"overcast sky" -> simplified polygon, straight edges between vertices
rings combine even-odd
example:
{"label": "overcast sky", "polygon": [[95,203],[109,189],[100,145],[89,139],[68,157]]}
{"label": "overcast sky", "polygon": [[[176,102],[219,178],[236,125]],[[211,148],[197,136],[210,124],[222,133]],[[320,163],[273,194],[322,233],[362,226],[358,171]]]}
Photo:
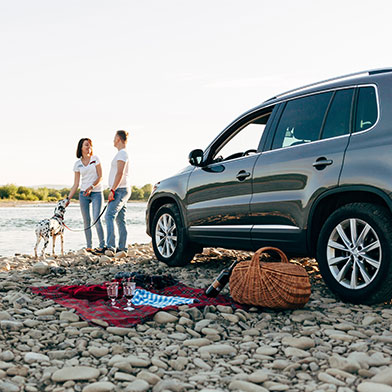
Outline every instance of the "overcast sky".
{"label": "overcast sky", "polygon": [[324,1],[204,0],[138,0],[0,0],[0,133],[0,185],[11,183],[19,185],[60,184],[72,186],[76,144],[84,136],[92,139],[95,153],[101,158],[106,184],[111,160],[115,153],[112,141],[117,128],[130,131],[129,149],[131,160],[130,174],[132,183],[138,186],[156,182],[175,173],[187,165],[187,155],[193,148],[204,148],[229,123],[240,114],[276,94],[298,86],[335,76],[362,70],[392,66],[392,53],[390,49],[392,2],[387,0]]}

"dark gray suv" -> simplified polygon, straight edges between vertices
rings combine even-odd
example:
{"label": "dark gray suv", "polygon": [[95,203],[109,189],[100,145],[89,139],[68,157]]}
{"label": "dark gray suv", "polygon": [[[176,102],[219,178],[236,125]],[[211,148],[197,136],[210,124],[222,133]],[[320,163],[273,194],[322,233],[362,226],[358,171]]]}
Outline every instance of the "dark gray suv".
{"label": "dark gray suv", "polygon": [[147,232],[151,237],[155,253],[158,259],[170,265],[185,265],[205,246],[217,246],[235,249],[254,250],[264,245],[276,246],[292,256],[316,256],[323,279],[330,288],[344,300],[356,303],[374,303],[389,300],[392,294],[392,68],[352,74],[310,85],[278,95],[237,118],[219,134],[205,150],[193,150],[189,156],[190,165],[178,174],[156,184],[149,200],[146,214]]}

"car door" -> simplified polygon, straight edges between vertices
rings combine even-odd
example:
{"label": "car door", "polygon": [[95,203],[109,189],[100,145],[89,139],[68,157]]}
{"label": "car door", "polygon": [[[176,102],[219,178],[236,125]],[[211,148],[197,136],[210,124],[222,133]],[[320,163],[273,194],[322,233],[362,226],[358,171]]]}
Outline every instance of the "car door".
{"label": "car door", "polygon": [[186,204],[187,208],[187,219],[189,230],[189,236],[192,241],[218,246],[249,247],[251,243],[250,233],[251,229],[249,218],[249,205],[252,195],[252,176],[255,163],[259,155],[258,146],[265,127],[272,112],[272,107],[250,116],[247,121],[241,120],[232,126],[217,139],[208,150],[206,164],[201,167],[196,167],[191,174],[189,179]]}
{"label": "car door", "polygon": [[306,249],[306,238],[307,218],[312,201],[324,191],[337,186],[345,153],[350,135],[354,87],[326,92],[291,100],[282,104],[280,116],[273,137],[255,164],[253,182],[253,193],[250,209],[251,234],[254,247],[270,244],[295,253],[303,253]]}

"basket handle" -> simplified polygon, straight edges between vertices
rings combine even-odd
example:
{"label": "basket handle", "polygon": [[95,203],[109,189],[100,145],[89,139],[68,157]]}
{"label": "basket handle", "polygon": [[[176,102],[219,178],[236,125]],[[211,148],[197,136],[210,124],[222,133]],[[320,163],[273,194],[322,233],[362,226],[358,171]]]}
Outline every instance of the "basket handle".
{"label": "basket handle", "polygon": [[284,252],[277,248],[273,247],[265,247],[258,249],[254,254],[251,261],[251,265],[255,265],[260,263],[260,256],[261,254],[271,250],[274,251],[279,254],[280,258],[281,258],[281,262],[285,263],[289,263],[289,261],[287,257]]}

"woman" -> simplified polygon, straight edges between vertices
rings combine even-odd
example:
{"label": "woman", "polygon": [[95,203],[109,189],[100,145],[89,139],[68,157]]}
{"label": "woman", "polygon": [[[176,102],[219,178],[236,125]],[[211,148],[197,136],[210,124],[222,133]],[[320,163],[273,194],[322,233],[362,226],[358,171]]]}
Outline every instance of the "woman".
{"label": "woman", "polygon": [[[96,221],[101,212],[103,200],[103,191],[101,182],[102,178],[102,168],[98,157],[93,155],[92,142],[89,138],[81,138],[78,143],[76,155],[78,159],[75,164],[73,170],[75,174],[73,187],[72,187],[68,196],[68,204],[78,188],[81,179],[79,201],[84,223],[85,233],[87,245],[87,251],[94,253],[97,252],[103,252],[105,245],[104,235],[102,225],[100,219],[95,225],[99,241],[99,248],[92,250],[92,233],[90,227],[92,223]],[[92,210],[93,220],[91,223],[90,214],[90,204],[92,204]]]}

